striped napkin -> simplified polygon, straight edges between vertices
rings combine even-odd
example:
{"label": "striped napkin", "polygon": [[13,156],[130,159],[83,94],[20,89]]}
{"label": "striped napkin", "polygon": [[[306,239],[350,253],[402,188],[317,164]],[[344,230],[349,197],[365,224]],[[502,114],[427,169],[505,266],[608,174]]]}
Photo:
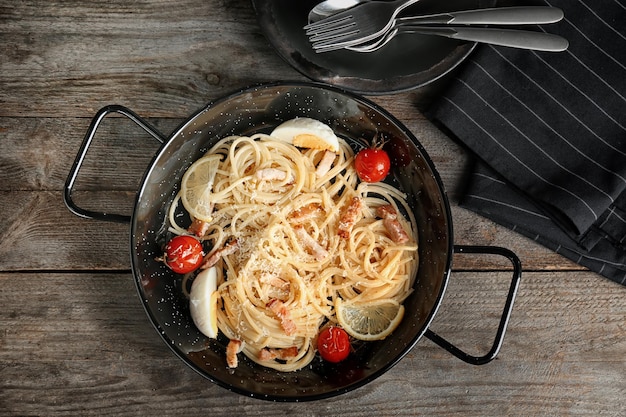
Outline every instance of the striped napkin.
{"label": "striped napkin", "polygon": [[566,18],[559,23],[532,28],[559,34],[570,41],[569,49],[561,53],[539,52],[481,45],[469,59],[448,88],[426,114],[474,152],[478,158],[461,205],[529,237],[587,268],[624,285],[626,279],[626,0],[549,0],[540,3],[562,8]]}

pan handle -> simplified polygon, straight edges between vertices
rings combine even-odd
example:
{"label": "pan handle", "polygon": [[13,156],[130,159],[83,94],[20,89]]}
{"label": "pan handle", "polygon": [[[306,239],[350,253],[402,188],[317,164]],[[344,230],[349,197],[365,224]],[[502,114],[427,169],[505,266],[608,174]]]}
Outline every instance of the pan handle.
{"label": "pan handle", "polygon": [[455,253],[490,254],[500,255],[509,259],[513,265],[513,277],[509,289],[503,312],[491,350],[486,354],[482,356],[474,356],[466,353],[429,329],[426,330],[425,336],[438,345],[462,360],[470,364],[477,365],[482,365],[494,360],[502,345],[504,337],[521,277],[521,263],[516,254],[509,250],[504,248],[492,246],[469,246],[457,245],[453,248]]}
{"label": "pan handle", "polygon": [[64,201],[69,210],[77,216],[89,219],[101,220],[126,223],[130,222],[131,217],[127,215],[115,214],[90,210],[79,207],[72,199],[72,191],[80,169],[83,163],[89,147],[100,124],[106,116],[112,113],[118,113],[128,118],[161,143],[165,142],[166,138],[152,126],[126,107],[118,105],[108,105],[99,110],[92,120],[69,174],[65,184],[64,195]]}

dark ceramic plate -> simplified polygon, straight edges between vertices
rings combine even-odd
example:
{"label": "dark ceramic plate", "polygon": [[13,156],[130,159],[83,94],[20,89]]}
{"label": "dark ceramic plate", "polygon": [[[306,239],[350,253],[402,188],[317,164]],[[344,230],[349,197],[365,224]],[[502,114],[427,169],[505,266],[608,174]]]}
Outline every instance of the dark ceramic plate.
{"label": "dark ceramic plate", "polygon": [[[312,49],[303,29],[307,23],[309,11],[322,0],[252,0],[262,30],[279,55],[299,72],[313,80],[323,82],[362,94],[376,95],[403,91],[423,86],[444,76],[458,66],[472,51],[477,44],[440,37],[415,34],[406,34],[397,36],[385,47],[373,53],[361,53],[348,50],[342,50],[324,53],[317,53]],[[405,11],[403,15],[432,13],[494,6],[496,0],[423,0]]]}

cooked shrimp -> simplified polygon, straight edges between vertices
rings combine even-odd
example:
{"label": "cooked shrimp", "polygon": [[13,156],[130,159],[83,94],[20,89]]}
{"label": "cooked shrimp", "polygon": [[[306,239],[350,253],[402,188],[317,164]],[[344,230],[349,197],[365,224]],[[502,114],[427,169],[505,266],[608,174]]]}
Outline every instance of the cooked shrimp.
{"label": "cooked shrimp", "polygon": [[357,222],[361,216],[363,203],[360,197],[353,197],[349,205],[345,208],[339,221],[338,232],[339,236],[344,239],[348,239],[351,231],[354,226]]}
{"label": "cooked shrimp", "polygon": [[319,216],[324,213],[322,205],[318,203],[311,203],[298,209],[293,211],[289,219],[290,222],[296,224],[300,224],[318,217]]}
{"label": "cooked shrimp", "polygon": [[306,232],[306,230],[301,226],[295,226],[294,230],[298,238],[308,251],[309,250],[314,257],[318,261],[322,260],[328,256],[328,251]]}
{"label": "cooked shrimp", "polygon": [[322,158],[318,164],[316,168],[316,177],[319,178],[325,175],[330,169],[336,157],[335,153],[329,150],[326,150]]}
{"label": "cooked shrimp", "polygon": [[204,236],[208,230],[210,225],[210,223],[199,219],[194,219],[188,229],[188,232],[200,237]]}
{"label": "cooked shrimp", "polygon": [[405,243],[409,241],[409,236],[403,228],[397,218],[397,213],[392,205],[384,205],[377,208],[377,215],[383,219],[383,223],[391,239],[396,243]]}
{"label": "cooked shrimp", "polygon": [[272,299],[267,303],[267,307],[280,319],[280,323],[286,335],[293,335],[297,329],[295,322],[291,319],[289,311],[283,302],[277,299]]}
{"label": "cooked shrimp", "polygon": [[242,347],[242,341],[235,339],[231,339],[228,344],[226,350],[226,356],[227,366],[230,368],[236,368],[238,365],[238,359],[237,354],[241,351]]}
{"label": "cooked shrimp", "polygon": [[256,178],[260,180],[271,181],[281,181],[286,179],[287,174],[285,171],[275,168],[266,168],[256,171]]}
{"label": "cooked shrimp", "polygon": [[204,261],[200,267],[201,269],[205,269],[209,268],[213,266],[224,256],[230,255],[239,249],[239,243],[237,239],[234,239],[225,244],[223,247],[216,250],[212,252],[205,257]]}
{"label": "cooked shrimp", "polygon": [[291,283],[273,274],[267,273],[263,273],[260,279],[262,283],[266,283],[269,285],[278,289],[284,290],[289,289]]}
{"label": "cooked shrimp", "polygon": [[265,348],[259,351],[259,360],[264,361],[268,361],[276,359],[284,360],[292,358],[298,356],[298,350],[297,346],[293,346],[288,348]]}

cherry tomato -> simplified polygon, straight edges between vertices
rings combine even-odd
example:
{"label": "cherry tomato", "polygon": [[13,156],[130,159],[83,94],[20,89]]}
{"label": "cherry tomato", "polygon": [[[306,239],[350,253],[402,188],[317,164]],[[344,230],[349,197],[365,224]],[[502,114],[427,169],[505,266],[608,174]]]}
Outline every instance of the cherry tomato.
{"label": "cherry tomato", "polygon": [[388,173],[390,168],[390,158],[385,150],[378,148],[365,148],[358,152],[355,159],[355,168],[360,179],[365,182],[375,182],[382,181]]}
{"label": "cherry tomato", "polygon": [[322,330],[318,337],[317,346],[319,353],[324,360],[335,363],[339,362],[347,358],[351,350],[349,337],[345,330],[339,327],[333,326],[329,326]]}
{"label": "cherry tomato", "polygon": [[183,274],[191,272],[199,267],[203,260],[204,254],[202,245],[195,237],[184,235],[174,237],[168,242],[165,248],[165,264],[176,273]]}

